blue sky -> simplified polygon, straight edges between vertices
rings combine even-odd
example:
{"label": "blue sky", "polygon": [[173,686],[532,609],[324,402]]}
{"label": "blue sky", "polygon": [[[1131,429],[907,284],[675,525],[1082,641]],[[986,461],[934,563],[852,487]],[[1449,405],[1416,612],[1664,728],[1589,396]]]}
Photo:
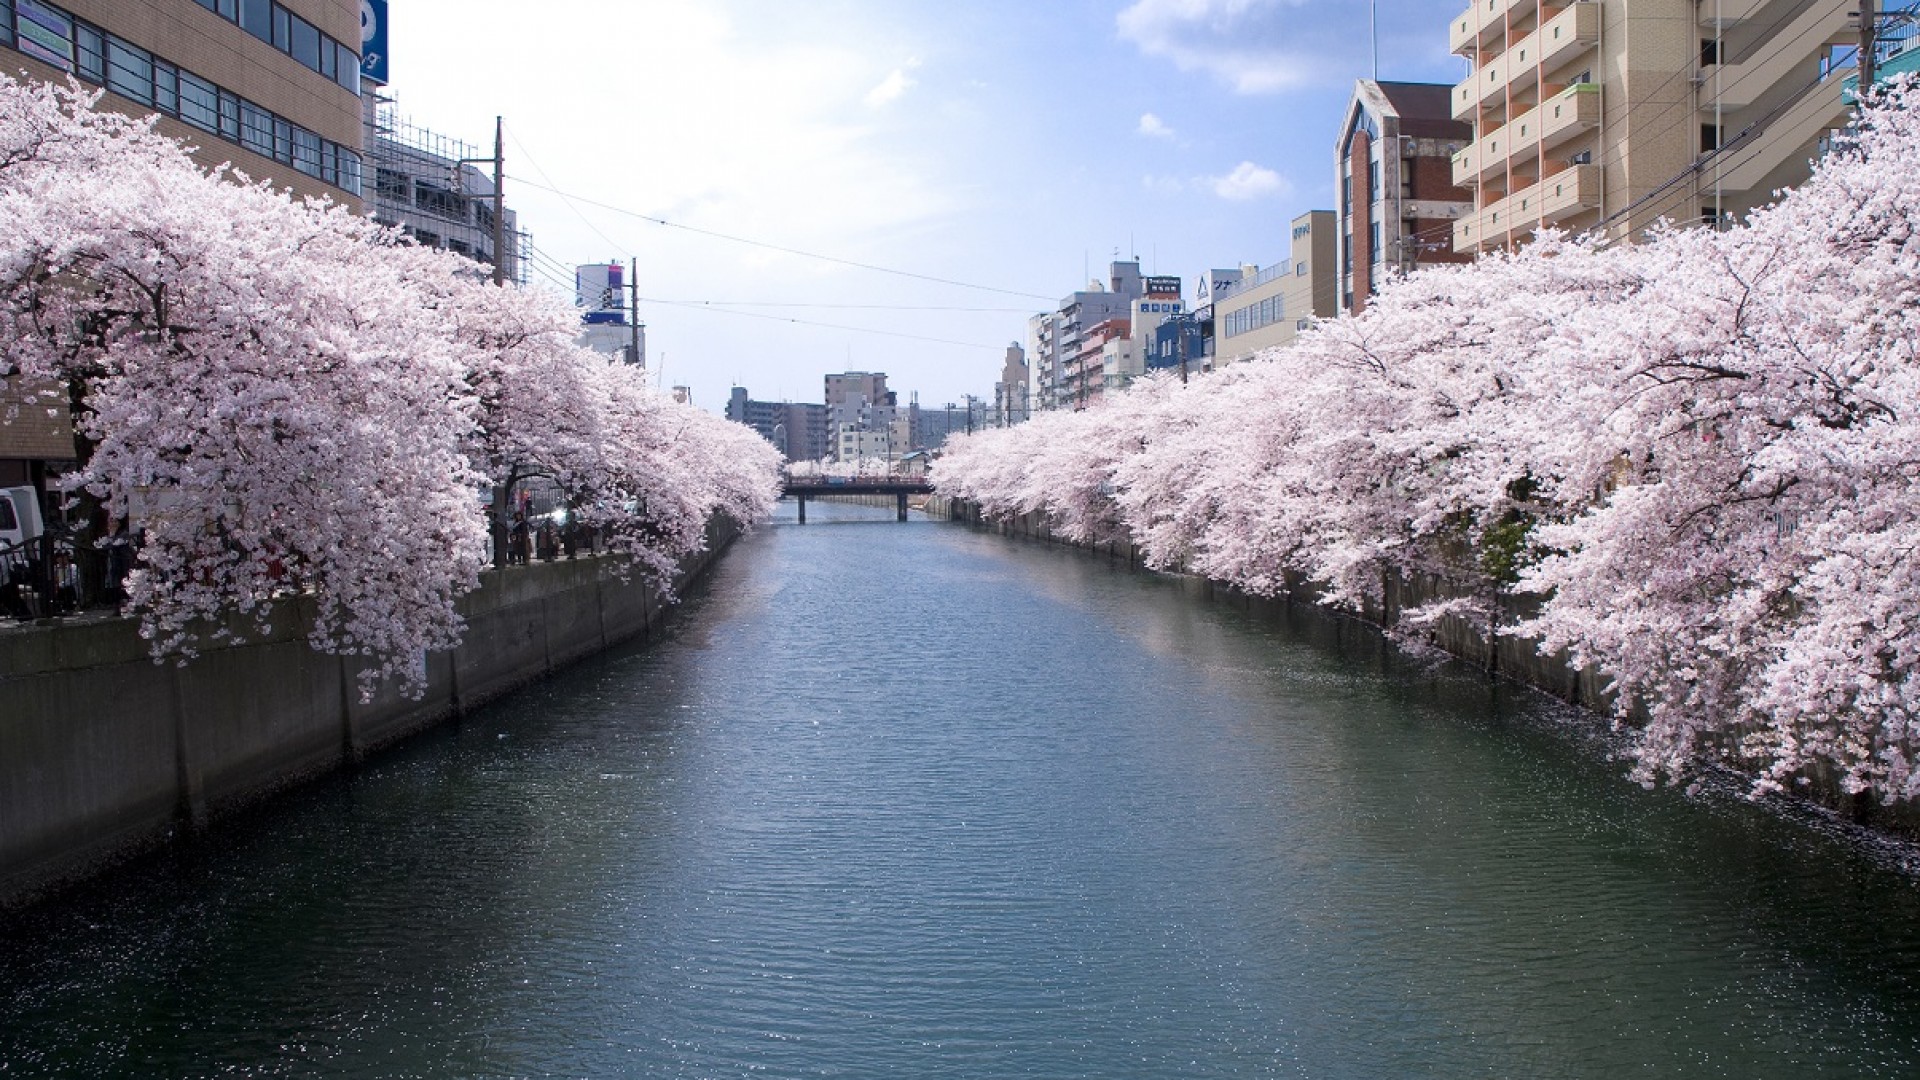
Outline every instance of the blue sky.
{"label": "blue sky", "polygon": [[[990,392],[1005,344],[1024,338],[1026,316],[1098,275],[1116,252],[1139,255],[1147,270],[1192,279],[1205,268],[1283,260],[1291,217],[1332,204],[1332,146],[1353,79],[1369,74],[1368,5],[1360,0],[968,0],[548,0],[542,4],[391,0],[392,91],[406,116],[443,134],[490,144],[494,114],[506,116],[509,198],[543,256],[564,264],[636,256],[651,357],[667,385],[691,385],[696,403],[717,410],[736,381],[763,399],[819,400],[822,374],[847,369],[888,371],[891,387],[930,406]],[[1380,0],[1380,77],[1452,83],[1463,65],[1444,51],[1451,3]],[[864,270],[652,224],[608,206],[770,244],[1002,290],[971,289]]]}

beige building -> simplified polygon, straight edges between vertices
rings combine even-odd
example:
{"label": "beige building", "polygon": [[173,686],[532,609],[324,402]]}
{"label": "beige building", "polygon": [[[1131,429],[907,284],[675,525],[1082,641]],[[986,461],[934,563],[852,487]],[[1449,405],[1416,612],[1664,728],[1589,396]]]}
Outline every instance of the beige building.
{"label": "beige building", "polygon": [[1339,283],[1337,217],[1333,210],[1305,212],[1292,221],[1290,259],[1244,275],[1238,285],[1223,293],[1216,289],[1213,307],[1215,366],[1249,359],[1262,350],[1288,345],[1317,318],[1333,317],[1337,312]]}
{"label": "beige building", "polygon": [[1856,0],[1476,0],[1449,22],[1450,48],[1469,62],[1470,73],[1453,91],[1453,115],[1474,125],[1474,142],[1453,156],[1454,181],[1475,191],[1474,211],[1453,224],[1455,250],[1477,252],[1522,241],[1544,224],[1575,231],[1601,227],[1610,236],[1633,236],[1659,220],[1710,221],[1736,217],[1771,200],[1773,190],[1803,181],[1826,136],[1848,118],[1840,84],[1853,70]]}
{"label": "beige building", "polygon": [[111,0],[0,0],[0,58],[8,75],[64,80],[69,74],[108,91],[101,105],[132,114],[160,114],[160,131],[199,147],[196,158],[209,166],[227,162],[254,177],[268,179],[303,195],[325,196],[361,208],[360,4],[355,0]]}

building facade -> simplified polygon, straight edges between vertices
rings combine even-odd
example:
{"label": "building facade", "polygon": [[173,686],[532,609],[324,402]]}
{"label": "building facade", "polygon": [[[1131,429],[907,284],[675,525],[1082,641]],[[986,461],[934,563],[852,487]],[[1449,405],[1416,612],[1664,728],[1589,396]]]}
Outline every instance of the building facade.
{"label": "building facade", "polygon": [[248,175],[305,196],[324,197],[360,209],[362,182],[360,4],[355,0],[79,0],[0,0],[0,59],[8,75],[62,81],[70,76],[107,91],[100,106],[133,115],[159,115],[158,131],[198,147],[194,157],[209,168],[227,161]]}
{"label": "building facade", "polygon": [[1304,213],[1291,222],[1289,259],[1244,276],[1236,284],[1216,285],[1213,305],[1214,365],[1248,360],[1262,351],[1288,345],[1317,318],[1331,317],[1337,313],[1336,213],[1322,210]]}
{"label": "building facade", "polygon": [[1387,82],[1359,79],[1347,107],[1336,150],[1337,227],[1340,247],[1337,299],[1340,311],[1360,311],[1379,284],[1391,274],[1408,273],[1424,265],[1465,261],[1470,257],[1454,251],[1451,223],[1474,212],[1473,193],[1458,184],[1453,174],[1454,155],[1473,142],[1473,127],[1450,114],[1451,88],[1440,84]]}
{"label": "building facade", "polygon": [[641,367],[646,367],[645,325],[637,320],[637,310],[631,318],[628,305],[629,291],[626,280],[627,267],[616,263],[577,265],[575,272],[576,306],[581,312],[582,327],[577,343],[596,352]]}
{"label": "building facade", "polygon": [[[1103,341],[1089,344],[1088,335],[1113,320],[1130,320],[1132,301],[1144,295],[1145,283],[1137,260],[1111,262],[1106,282],[1090,282],[1090,288],[1067,295],[1054,312],[1035,315],[1028,325],[1034,374],[1036,405],[1042,409],[1085,407],[1090,393],[1097,398],[1099,387],[1100,346],[1111,332],[1102,330]],[[1087,381],[1090,368],[1095,372],[1091,386]]]}
{"label": "building facade", "polygon": [[780,450],[788,461],[820,461],[828,456],[829,441],[825,406],[817,403],[759,401],[751,399],[746,388],[735,386],[731,390],[725,413],[727,419],[749,426]]}
{"label": "building facade", "polygon": [[[479,166],[483,161],[490,169],[494,155],[482,155],[478,147],[437,134],[400,116],[393,102],[368,96],[364,113],[365,143],[373,174],[369,194],[371,214],[383,224],[400,227],[419,245],[450,251],[490,267],[495,263],[494,178]],[[524,235],[518,231],[515,211],[506,206],[502,233],[505,280],[525,285]]]}
{"label": "building facade", "polygon": [[994,426],[1004,427],[1026,422],[1031,416],[1031,391],[1030,368],[1026,352],[1015,342],[1007,347],[999,379],[995,382],[992,422]]}
{"label": "building facade", "polygon": [[1774,190],[1803,182],[1825,139],[1849,117],[1842,84],[1853,71],[1859,36],[1856,0],[1477,0],[1449,22],[1449,48],[1468,62],[1469,74],[1453,91],[1452,114],[1474,126],[1474,141],[1453,158],[1454,180],[1475,192],[1474,212],[1454,223],[1454,250],[1472,253],[1522,242],[1543,226],[1633,237],[1662,219],[1679,222],[1728,221],[1772,200]]}

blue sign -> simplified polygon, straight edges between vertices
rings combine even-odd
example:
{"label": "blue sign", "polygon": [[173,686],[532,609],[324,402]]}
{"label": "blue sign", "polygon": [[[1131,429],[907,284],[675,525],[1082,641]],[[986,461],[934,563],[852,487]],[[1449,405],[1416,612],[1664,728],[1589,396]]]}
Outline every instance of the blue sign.
{"label": "blue sign", "polygon": [[360,0],[362,75],[368,80],[381,85],[388,84],[388,0]]}

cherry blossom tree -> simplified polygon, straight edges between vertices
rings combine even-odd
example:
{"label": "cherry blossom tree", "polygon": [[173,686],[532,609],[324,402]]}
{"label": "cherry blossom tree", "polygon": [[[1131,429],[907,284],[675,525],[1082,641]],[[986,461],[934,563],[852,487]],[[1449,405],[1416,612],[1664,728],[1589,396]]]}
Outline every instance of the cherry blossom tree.
{"label": "cherry blossom tree", "polygon": [[477,584],[486,542],[480,491],[537,472],[593,506],[599,525],[636,539],[623,548],[656,576],[698,545],[713,512],[756,521],[777,493],[771,447],[760,453],[723,425],[650,392],[639,377],[571,344],[573,313],[544,298],[480,284],[458,257],[422,249],[336,205],[295,200],[228,169],[208,174],[146,122],[94,111],[97,93],[0,79],[0,318],[7,323],[0,370],[33,385],[61,387],[76,422],[78,469],[64,480],[96,539],[103,518],[135,519],[146,537],[127,592],[158,655],[191,651],[196,642],[242,637],[265,624],[277,595],[310,596],[314,647],[366,659],[363,694],[391,675],[418,689],[420,655],[455,645],[463,628],[454,601]]}
{"label": "cherry blossom tree", "polygon": [[[1633,245],[1546,234],[1523,250],[1389,284],[1361,317],[1324,321],[1289,348],[1171,390],[1153,379],[1093,413],[1043,416],[1022,427],[957,439],[934,473],[940,491],[975,500],[989,516],[1043,510],[1079,539],[1110,525],[1133,536],[1154,566],[1184,568],[1261,593],[1312,580],[1329,603],[1382,610],[1406,639],[1441,619],[1467,618],[1488,634],[1522,634],[1611,676],[1620,719],[1639,729],[1637,776],[1681,781],[1716,763],[1747,771],[1759,792],[1818,779],[1893,801],[1920,795],[1912,695],[1920,648],[1914,616],[1920,524],[1914,409],[1920,254],[1920,128],[1911,87],[1895,86],[1867,111],[1852,142],[1822,159],[1807,185],[1727,230],[1662,229]],[[1400,613],[1379,604],[1394,579],[1437,582],[1441,599]],[[1515,599],[1530,596],[1538,613],[1510,625]]]}

